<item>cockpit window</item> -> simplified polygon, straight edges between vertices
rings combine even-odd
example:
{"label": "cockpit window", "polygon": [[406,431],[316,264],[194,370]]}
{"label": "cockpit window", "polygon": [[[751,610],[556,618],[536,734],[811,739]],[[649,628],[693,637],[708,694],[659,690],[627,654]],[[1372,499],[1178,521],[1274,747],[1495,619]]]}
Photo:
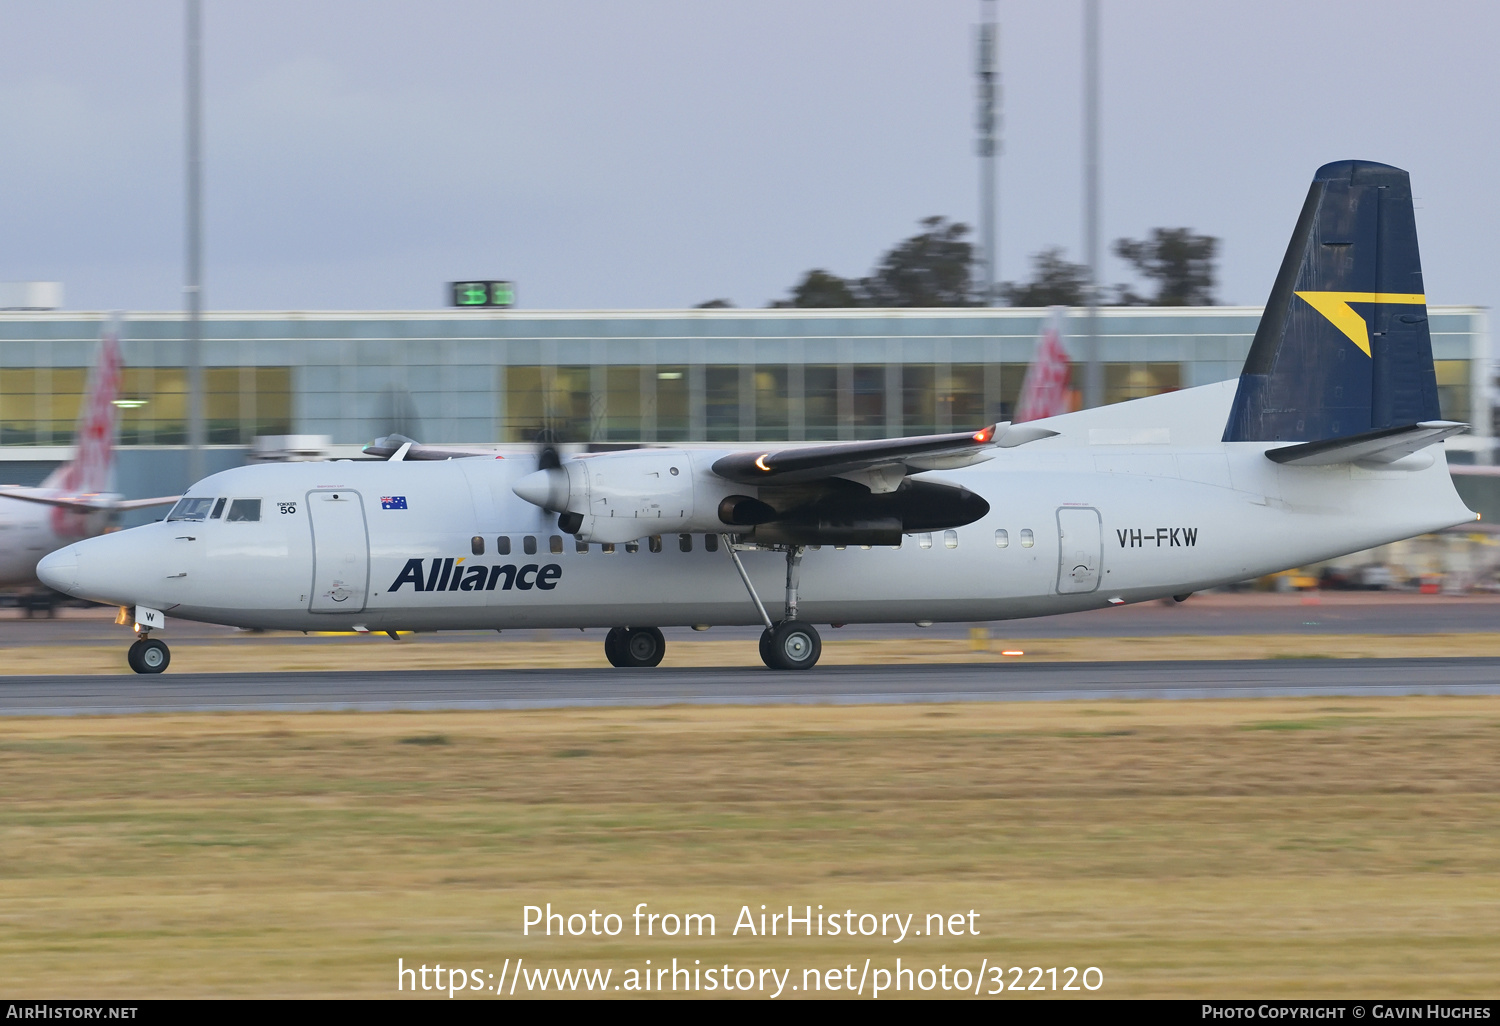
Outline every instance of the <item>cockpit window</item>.
{"label": "cockpit window", "polygon": [[201,521],[205,520],[214,501],[213,497],[183,497],[173,508],[167,517],[168,521]]}
{"label": "cockpit window", "polygon": [[219,498],[214,507],[210,519],[219,519],[223,514],[226,498]]}
{"label": "cockpit window", "polygon": [[257,498],[253,499],[235,499],[230,503],[229,510],[226,520],[230,522],[252,522],[259,521],[261,510],[261,500]]}

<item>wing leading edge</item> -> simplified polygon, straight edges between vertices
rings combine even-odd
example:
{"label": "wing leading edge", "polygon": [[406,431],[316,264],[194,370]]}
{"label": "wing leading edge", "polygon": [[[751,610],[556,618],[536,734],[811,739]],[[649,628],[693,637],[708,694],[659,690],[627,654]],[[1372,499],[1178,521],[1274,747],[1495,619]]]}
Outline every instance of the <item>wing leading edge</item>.
{"label": "wing leading edge", "polygon": [[721,478],[745,485],[792,485],[842,476],[866,485],[875,493],[893,492],[907,474],[931,470],[956,469],[992,458],[994,447],[1012,447],[1058,433],[1033,424],[1019,426],[1003,421],[979,431],[789,448],[759,452],[751,451],[729,454],[712,463],[712,471]]}

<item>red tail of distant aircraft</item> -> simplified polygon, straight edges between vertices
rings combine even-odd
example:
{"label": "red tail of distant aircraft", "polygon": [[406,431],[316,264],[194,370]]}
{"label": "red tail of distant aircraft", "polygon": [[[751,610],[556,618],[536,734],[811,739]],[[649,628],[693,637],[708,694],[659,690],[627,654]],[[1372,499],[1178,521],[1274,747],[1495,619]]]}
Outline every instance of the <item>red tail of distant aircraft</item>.
{"label": "red tail of distant aircraft", "polygon": [[75,458],[56,469],[39,487],[0,486],[0,496],[50,508],[40,509],[5,504],[0,507],[0,522],[19,531],[19,543],[0,553],[0,588],[34,582],[36,562],[46,553],[70,541],[101,534],[108,525],[110,514],[137,508],[171,504],[177,497],[125,500],[110,492],[118,398],[124,369],[120,349],[121,323],[119,316],[110,318],[102,332],[98,359],[90,375],[88,392],[77,423]]}
{"label": "red tail of distant aircraft", "polygon": [[1063,307],[1054,307],[1040,334],[1035,354],[1023,382],[1020,399],[1012,422],[1019,423],[1056,416],[1069,412],[1068,385],[1070,362],[1061,342],[1065,313]]}

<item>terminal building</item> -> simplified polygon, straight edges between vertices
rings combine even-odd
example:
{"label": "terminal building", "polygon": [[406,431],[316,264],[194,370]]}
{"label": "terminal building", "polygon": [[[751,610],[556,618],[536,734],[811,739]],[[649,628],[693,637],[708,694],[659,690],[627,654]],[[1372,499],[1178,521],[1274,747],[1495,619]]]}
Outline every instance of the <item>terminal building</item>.
{"label": "terminal building", "polygon": [[[867,310],[524,311],[487,309],[398,312],[217,312],[204,315],[202,357],[209,470],[242,463],[257,436],[325,436],[331,455],[348,456],[375,438],[395,431],[428,443],[528,443],[540,438],[595,444],[863,439],[975,428],[1011,416],[1046,310],[1005,308]],[[57,311],[6,311],[0,319],[0,482],[28,484],[66,456],[104,314]],[[1155,308],[1101,308],[1097,324],[1107,403],[1237,377],[1260,317],[1259,307]],[[123,348],[126,367],[121,399],[121,490],[131,496],[174,492],[185,486],[188,403],[184,315],[175,312],[126,315]],[[1453,306],[1428,308],[1443,416],[1473,424],[1473,434],[1447,443],[1488,460],[1490,362],[1486,310]],[[1072,311],[1066,340],[1076,389],[1082,388],[1082,311]]]}

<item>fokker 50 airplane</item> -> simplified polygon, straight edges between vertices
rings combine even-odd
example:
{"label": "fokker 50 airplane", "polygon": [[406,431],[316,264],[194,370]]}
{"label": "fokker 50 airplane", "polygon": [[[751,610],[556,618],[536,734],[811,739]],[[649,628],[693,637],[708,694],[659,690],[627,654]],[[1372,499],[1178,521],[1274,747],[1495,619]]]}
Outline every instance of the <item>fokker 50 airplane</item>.
{"label": "fokker 50 airplane", "polygon": [[112,471],[118,395],[122,373],[119,318],[111,318],[101,334],[98,359],[91,372],[87,395],[79,416],[75,433],[76,457],[53,471],[38,487],[0,486],[0,499],[20,500],[24,505],[0,501],[0,588],[36,583],[38,561],[46,554],[70,542],[100,534],[107,527],[112,514],[133,509],[173,504],[177,496],[128,501],[108,492]]}
{"label": "fokker 50 airplane", "polygon": [[1083,610],[1193,592],[1473,520],[1451,485],[1440,440],[1465,428],[1440,418],[1408,174],[1383,164],[1345,160],[1317,171],[1239,379],[1016,425],[1003,423],[964,433],[876,441],[722,450],[645,449],[562,458],[557,453],[423,460],[404,444],[386,461],[252,466],[219,473],[196,483],[162,522],[71,545],[43,560],[38,573],[53,588],[122,606],[120,622],[137,626],[128,661],[140,673],[164,669],[169,651],[152,633],[173,617],[253,628],[382,631],[530,627],[610,627],[604,650],[614,666],[655,666],[664,654],[661,626],[765,624],[759,654],[774,669],[812,668],[822,648],[814,623],[982,621]]}

